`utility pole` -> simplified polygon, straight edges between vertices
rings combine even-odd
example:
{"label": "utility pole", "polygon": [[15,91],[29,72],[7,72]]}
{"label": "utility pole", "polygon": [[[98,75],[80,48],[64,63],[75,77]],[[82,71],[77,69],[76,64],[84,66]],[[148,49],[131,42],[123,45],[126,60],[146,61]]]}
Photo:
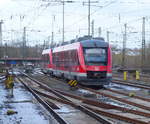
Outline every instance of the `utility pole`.
{"label": "utility pole", "polygon": [[98,37],[101,37],[101,33],[102,31],[100,26],[98,29]]}
{"label": "utility pole", "polygon": [[3,57],[3,53],[2,46],[3,46],[2,39],[2,27],[3,21],[1,19],[0,24],[0,58]]}
{"label": "utility pole", "polygon": [[38,44],[36,44],[35,48],[36,46],[36,51],[35,49],[36,52],[35,54],[37,58],[38,56]]}
{"label": "utility pole", "polygon": [[[88,0],[88,29],[88,35],[91,35],[90,22],[91,24],[91,3],[97,3],[99,2],[97,1],[93,1],[91,2],[91,0]],[[83,4],[84,6],[84,3],[87,3],[87,2],[83,2]]]}
{"label": "utility pole", "polygon": [[91,29],[92,27],[92,37],[94,37],[94,20],[92,20]]}
{"label": "utility pole", "polygon": [[7,65],[7,60],[6,59],[8,58],[8,54],[7,50],[8,48],[7,47],[7,43],[5,43],[5,51],[4,55],[5,61],[5,65]]}
{"label": "utility pole", "polygon": [[142,26],[142,50],[141,63],[141,68],[143,69],[144,68],[145,60],[145,17],[143,17],[142,21],[143,19]]}
{"label": "utility pole", "polygon": [[109,44],[109,36],[110,32],[108,30],[107,32],[107,41]]}
{"label": "utility pole", "polygon": [[[63,6],[62,10],[63,8],[62,12],[63,11],[62,19],[63,23],[62,30],[62,42],[66,41],[65,40],[65,36],[64,35],[65,31],[64,26],[65,28],[65,3],[71,3],[75,2],[71,0],[63,1],[65,0],[61,1]],[[61,42],[60,43],[61,45]]]}
{"label": "utility pole", "polygon": [[125,62],[126,50],[126,46],[127,36],[126,27],[127,29],[127,24],[124,24],[125,32],[124,30],[123,39],[123,45],[122,58],[122,66],[124,69],[125,66],[125,64],[126,60]]}
{"label": "utility pole", "polygon": [[55,15],[53,15],[52,18],[52,31],[51,42],[50,47],[51,49],[54,41],[54,27]]}
{"label": "utility pole", "polygon": [[25,59],[26,55],[26,27],[24,27],[23,32],[23,59]]}
{"label": "utility pole", "polygon": [[52,37],[50,36],[48,36],[46,42],[46,48],[50,48],[51,47],[51,43],[50,40],[51,42],[50,37],[52,40]]}
{"label": "utility pole", "polygon": [[51,49],[54,41],[54,32],[52,32],[51,41],[50,47]]}
{"label": "utility pole", "polygon": [[2,46],[3,45],[2,40],[2,27],[3,21],[1,19],[0,24],[0,46]]}
{"label": "utility pole", "polygon": [[64,7],[65,3],[64,5],[64,0],[62,1],[63,7],[63,23],[62,36],[62,41],[63,43],[65,39],[64,36],[64,24],[65,26],[64,21],[65,21],[64,18]]}
{"label": "utility pole", "polygon": [[43,46],[43,50],[44,50],[46,45],[46,41],[44,39]]}
{"label": "utility pole", "polygon": [[[48,1],[43,0],[42,1],[48,2],[49,1],[50,5],[53,1],[53,3],[62,3],[62,42],[66,41],[65,40],[65,28],[64,30],[65,24],[65,3],[73,3],[77,1],[70,0],[47,0]],[[59,46],[61,43],[60,41]]]}
{"label": "utility pole", "polygon": [[89,0],[88,1],[88,35],[90,35],[90,8],[91,4],[90,6],[91,1]]}

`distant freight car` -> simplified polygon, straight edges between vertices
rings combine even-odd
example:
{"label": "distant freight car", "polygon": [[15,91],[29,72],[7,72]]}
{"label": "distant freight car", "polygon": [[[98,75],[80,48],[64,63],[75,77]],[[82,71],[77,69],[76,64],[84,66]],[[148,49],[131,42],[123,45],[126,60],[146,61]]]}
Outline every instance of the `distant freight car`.
{"label": "distant freight car", "polygon": [[44,70],[49,73],[58,77],[71,80],[76,80],[80,83],[86,85],[97,85],[102,86],[100,85],[108,84],[112,77],[112,62],[111,49],[108,43],[103,40],[102,38],[98,39],[96,39],[92,38],[88,39],[81,38],[76,41],[71,41],[70,43],[49,49],[43,51],[42,56],[43,54],[43,60],[48,63],[47,64],[43,70]]}

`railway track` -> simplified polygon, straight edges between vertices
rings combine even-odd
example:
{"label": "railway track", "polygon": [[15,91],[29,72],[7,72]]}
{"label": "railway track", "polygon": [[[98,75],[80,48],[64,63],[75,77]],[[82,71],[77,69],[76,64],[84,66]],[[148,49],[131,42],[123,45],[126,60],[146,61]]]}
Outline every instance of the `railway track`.
{"label": "railway track", "polygon": [[[82,87],[82,88],[90,91],[103,96],[108,97],[110,98],[121,102],[124,103],[134,106],[136,106],[136,107],[144,109],[150,111],[150,107],[148,106],[143,105],[133,102],[130,101],[123,98],[121,98],[111,95],[107,93],[96,91],[92,89],[88,88],[86,88]],[[148,98],[147,100],[149,100]],[[120,93],[119,92],[119,94],[120,94]]]}
{"label": "railway track", "polygon": [[[129,93],[126,93],[121,91],[110,89],[108,89],[106,90],[114,93],[121,94],[127,96],[129,96]],[[139,99],[145,101],[150,102],[150,99],[149,98],[145,98],[140,96],[134,95],[133,98]]]}
{"label": "railway track", "polygon": [[[37,85],[40,85],[40,89],[41,88],[46,90],[46,92],[50,92],[58,97],[59,98],[57,98],[53,96],[51,96],[43,92],[39,92],[41,91],[34,88],[30,88],[32,91],[43,96],[57,101],[57,102],[61,102],[65,104],[70,105],[76,109],[81,111],[88,115],[89,115],[89,117],[96,119],[98,122],[103,124],[103,123],[107,124],[111,124],[110,122],[104,119],[99,115],[92,111],[90,109],[78,104],[74,103],[59,93],[50,88],[45,85],[44,85],[37,81],[33,79],[31,80],[35,82],[39,84]],[[23,82],[23,80],[21,80],[19,81]],[[27,84],[26,87],[28,87]],[[61,122],[59,123],[61,124]]]}
{"label": "railway track", "polygon": [[[95,112],[100,114],[101,112],[101,115],[106,116],[110,118],[112,118],[124,121],[131,123],[132,123],[136,122],[137,124],[148,123],[137,119],[133,119],[129,117],[120,116],[120,115],[108,112],[105,110],[106,111],[102,110],[101,111],[101,107],[103,109],[117,109],[115,110],[119,111],[117,110],[130,113],[138,115],[145,117],[148,117],[149,119],[150,115],[148,112],[144,112],[135,110],[128,109],[124,107],[119,107],[114,105],[106,104],[100,102],[87,99],[79,98],[79,95],[78,97],[76,96],[68,96],[71,94],[66,94],[66,92],[63,92],[57,89],[54,90],[58,92],[59,92],[59,93],[71,98],[72,100],[72,98],[77,99],[81,101],[83,102],[81,103],[87,104],[83,107],[85,107]],[[147,109],[149,112],[149,107],[148,107],[141,105],[130,102],[126,103],[132,105],[139,107],[143,109]],[[91,91],[91,89],[87,89],[85,90],[90,90],[90,91],[100,95],[107,96],[105,97],[109,97],[111,96],[107,94],[107,95],[103,93],[100,93],[96,91],[95,90]],[[97,109],[91,108],[91,105],[95,107],[99,107],[99,109]],[[120,101],[121,98],[117,98],[117,100],[115,97],[115,101],[116,100]],[[125,102],[127,100],[122,99],[124,100],[121,100],[121,102]],[[39,93],[41,92],[37,91],[35,91]],[[84,89],[83,87],[82,89]],[[112,98],[114,99],[114,97]],[[86,105],[88,104],[88,106]],[[90,104],[90,108],[89,106]],[[31,77],[30,78],[31,80]],[[139,122],[140,121],[142,122]]]}
{"label": "railway track", "polygon": [[25,83],[24,84],[24,80],[23,82],[20,78],[19,80],[26,88],[27,89],[28,89],[39,102],[40,103],[50,112],[57,121],[58,123],[63,124],[67,124],[67,122],[56,113],[47,102],[42,99],[36,92]]}
{"label": "railway track", "polygon": [[[123,79],[123,75],[116,73],[114,73],[113,76],[113,83],[121,84],[130,86],[135,87],[141,88],[145,89],[150,90],[150,83],[149,85],[150,80],[150,76],[146,75],[143,75],[142,73],[140,80],[137,81],[134,76],[134,79],[132,76],[128,76],[128,80],[124,81]],[[145,77],[146,79],[147,80],[144,79]]]}
{"label": "railway track", "polygon": [[[113,92],[113,93],[118,93],[118,94],[121,94],[125,96],[129,96],[129,93],[122,92],[117,90],[109,89],[109,88],[107,88],[107,91]],[[147,101],[148,102],[150,101],[150,98],[146,98],[142,96],[141,98],[141,97],[134,94],[134,97],[131,98],[136,98],[136,99],[139,99],[144,101]],[[133,85],[131,84],[132,87],[136,87],[136,85]],[[119,83],[119,80],[117,81],[118,84],[122,84],[122,83]],[[144,87],[146,90],[150,88]],[[140,87],[137,88],[144,88],[140,86]],[[48,78],[45,76],[44,78]],[[55,79],[58,80],[58,79]],[[87,89],[90,90],[90,89]],[[84,87],[83,88],[84,89]],[[62,80],[61,81],[62,81]],[[123,84],[124,85],[124,84]],[[129,84],[130,85],[130,84]],[[81,88],[81,87],[80,87]],[[106,90],[105,90],[106,91]]]}
{"label": "railway track", "polygon": [[0,80],[4,80],[5,78],[5,76],[1,76],[0,79]]}
{"label": "railway track", "polygon": [[137,82],[128,81],[124,81],[120,79],[113,79],[112,82],[113,83],[124,85],[128,85],[128,86],[140,88],[148,90],[150,90],[150,86],[149,85],[141,84]]}

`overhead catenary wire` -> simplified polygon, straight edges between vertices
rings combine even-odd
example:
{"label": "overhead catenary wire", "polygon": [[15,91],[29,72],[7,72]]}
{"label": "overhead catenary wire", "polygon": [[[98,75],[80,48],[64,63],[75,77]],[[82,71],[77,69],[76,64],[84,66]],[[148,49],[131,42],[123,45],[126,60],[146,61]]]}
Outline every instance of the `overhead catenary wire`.
{"label": "overhead catenary wire", "polygon": [[[42,0],[41,1],[39,0],[36,2],[35,0],[33,1],[37,3],[35,4],[39,4],[39,8],[36,9],[38,10],[36,10],[34,15],[33,18],[31,18],[30,22],[29,19],[31,17],[29,13],[29,18],[27,17],[25,17],[24,22],[24,24],[27,22],[26,26],[28,27],[30,26],[31,28],[34,24],[35,26],[35,23],[41,16],[42,15],[48,10],[49,5],[50,6],[52,6],[47,3],[43,4],[42,1]],[[109,27],[110,26],[106,27],[102,27],[103,31],[106,30],[112,30],[112,32],[114,28],[118,28],[119,27],[118,24],[114,24],[116,25],[113,25]],[[97,12],[101,12],[99,11],[103,8],[104,9],[108,9],[107,6],[108,8],[109,4],[108,2],[104,2],[105,4],[108,3],[108,5],[101,8],[96,9],[95,11],[91,12],[91,16],[92,14],[95,15],[96,15]],[[68,26],[68,25],[65,26],[66,30],[66,31],[64,32],[69,34],[68,30],[69,32],[69,29],[71,29],[73,25],[74,27],[74,23]],[[136,22],[137,21],[139,20],[137,19],[133,20],[132,18],[133,22],[129,22],[131,21],[130,20],[127,22],[121,22],[121,26],[123,27],[124,23],[127,23],[129,25],[132,23]],[[76,21],[75,24],[80,24],[80,23],[82,20],[80,22],[80,18],[79,21]],[[83,17],[83,21],[88,17],[86,16]],[[126,4],[133,4],[130,2],[128,3]],[[75,28],[74,32],[77,32]],[[58,31],[56,34],[60,34]],[[111,0],[110,5],[112,5],[111,1],[112,2]],[[52,5],[53,8],[55,5]],[[83,28],[82,25],[81,26],[81,28]],[[36,29],[36,27],[33,28]],[[114,0],[113,2],[115,3]],[[125,3],[120,3],[123,4]],[[33,0],[29,0],[31,1]],[[55,0],[57,1],[59,0]],[[48,2],[50,2],[49,0]],[[57,4],[56,6],[58,6]],[[46,7],[47,5],[48,7]],[[86,28],[85,30],[87,30]],[[132,29],[131,30],[132,32]]]}
{"label": "overhead catenary wire", "polygon": [[[85,20],[87,17],[88,16],[85,16],[81,18],[77,21],[72,24],[65,27],[65,28],[69,28],[67,27],[71,28],[71,26],[76,25],[74,24],[80,23],[80,22]],[[92,15],[96,13],[98,10],[99,12],[101,8],[102,9],[114,3],[115,2],[111,2],[106,5],[98,9],[93,12],[92,11],[90,15]]]}

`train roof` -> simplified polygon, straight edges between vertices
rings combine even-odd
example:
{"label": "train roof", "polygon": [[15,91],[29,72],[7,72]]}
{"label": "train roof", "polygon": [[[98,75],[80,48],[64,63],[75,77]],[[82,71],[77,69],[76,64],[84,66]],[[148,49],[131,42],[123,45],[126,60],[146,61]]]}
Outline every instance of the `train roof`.
{"label": "train roof", "polygon": [[76,42],[64,45],[57,47],[56,46],[53,50],[53,52],[57,52],[71,50],[78,49],[80,45],[80,43],[82,47],[85,48],[90,48],[94,47],[92,48],[99,47],[104,48],[109,46],[107,42],[105,42],[102,40],[96,40],[93,39],[89,40],[85,40],[78,42]]}
{"label": "train roof", "polygon": [[[82,36],[84,37],[80,37],[76,39],[74,39],[68,42],[64,42],[61,44],[56,44],[52,46],[53,53],[54,52],[59,52],[63,50],[63,51],[77,49],[81,43],[82,48],[83,47],[89,48],[94,47],[107,47],[109,46],[107,41],[106,43],[103,37],[96,37],[86,36]],[[42,54],[46,54],[50,53],[50,50],[52,49],[45,49],[47,50],[43,50]]]}
{"label": "train roof", "polygon": [[104,40],[98,40],[93,39],[89,40],[84,40],[79,42],[82,44],[82,47],[108,47],[108,43],[103,41]]}
{"label": "train roof", "polygon": [[94,37],[87,35],[85,35],[85,36],[70,40],[71,41],[61,43],[59,44],[54,44],[50,47],[54,48],[67,45],[70,44],[78,42],[82,42],[80,43],[85,44],[87,45],[84,45],[88,47],[90,45],[94,46],[95,45],[87,42],[89,41],[91,41],[89,42],[94,41],[95,44],[96,42],[96,46],[99,46],[97,47],[102,46],[106,47],[108,43],[106,42],[105,41],[103,37]]}
{"label": "train roof", "polygon": [[80,45],[80,42],[74,42],[76,43],[67,44],[62,46],[56,47],[53,49],[53,52],[57,52],[64,51],[77,49]]}

